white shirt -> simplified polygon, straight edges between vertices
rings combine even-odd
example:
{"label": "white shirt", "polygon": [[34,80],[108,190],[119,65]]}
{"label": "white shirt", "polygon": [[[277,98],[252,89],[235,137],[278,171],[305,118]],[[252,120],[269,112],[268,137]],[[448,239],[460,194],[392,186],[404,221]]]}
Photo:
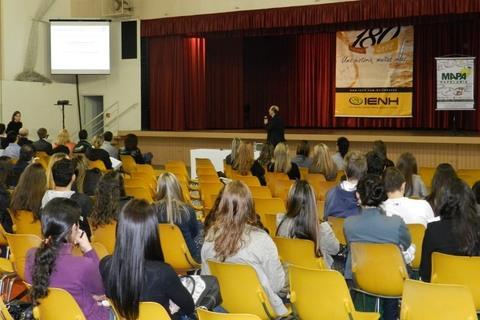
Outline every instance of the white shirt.
{"label": "white shirt", "polygon": [[435,218],[433,211],[429,203],[424,200],[420,200],[412,199],[405,197],[389,199],[383,202],[382,207],[385,211],[387,216],[397,215],[401,217],[406,224],[421,224],[425,226]]}
{"label": "white shirt", "polygon": [[44,208],[49,201],[55,198],[69,198],[76,192],[74,191],[61,191],[51,190],[47,190],[44,195],[42,199],[42,206],[40,207]]}

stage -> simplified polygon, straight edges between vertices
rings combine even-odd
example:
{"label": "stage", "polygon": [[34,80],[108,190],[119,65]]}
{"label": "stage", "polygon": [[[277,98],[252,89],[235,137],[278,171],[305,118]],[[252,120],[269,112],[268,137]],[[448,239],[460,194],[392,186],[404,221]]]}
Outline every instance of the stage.
{"label": "stage", "polygon": [[[328,145],[333,155],[335,151],[335,143],[338,137],[343,136],[347,137],[351,142],[350,150],[365,152],[371,149],[373,141],[380,139],[387,143],[388,149],[388,157],[394,162],[402,152],[412,152],[416,158],[419,167],[434,167],[440,163],[445,162],[451,163],[457,169],[469,169],[480,168],[480,134],[476,132],[465,132],[414,130],[345,130],[315,129],[286,129],[285,137],[290,147],[290,153],[294,155],[297,142],[301,140],[310,141],[312,145],[322,142]],[[207,130],[197,131],[119,131],[118,135],[120,139],[130,132],[137,135],[139,139],[139,146],[142,152],[153,152],[153,164],[157,165],[164,164],[169,160],[178,159],[183,160],[190,165],[190,149],[229,149],[231,140],[235,137],[256,142],[264,142],[266,138],[266,132],[262,130]]]}

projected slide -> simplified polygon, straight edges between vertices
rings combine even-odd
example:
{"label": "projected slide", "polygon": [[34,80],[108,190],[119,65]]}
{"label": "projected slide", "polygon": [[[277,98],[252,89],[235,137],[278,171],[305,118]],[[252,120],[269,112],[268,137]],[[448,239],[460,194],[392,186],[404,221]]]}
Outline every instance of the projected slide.
{"label": "projected slide", "polygon": [[51,74],[110,74],[110,22],[106,21],[60,21],[50,20],[50,36]]}

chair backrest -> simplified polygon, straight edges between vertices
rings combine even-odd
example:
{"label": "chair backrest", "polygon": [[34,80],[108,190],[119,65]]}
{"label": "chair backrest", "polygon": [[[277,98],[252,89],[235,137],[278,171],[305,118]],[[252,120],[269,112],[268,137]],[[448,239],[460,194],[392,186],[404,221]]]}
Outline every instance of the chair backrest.
{"label": "chair backrest", "polygon": [[343,227],[345,219],[346,218],[342,218],[330,216],[328,218],[328,223],[330,224],[335,235],[340,244],[345,245],[346,245],[346,239],[344,233]]}
{"label": "chair backrest", "polygon": [[125,190],[126,194],[133,197],[137,199],[141,199],[145,200],[150,203],[154,202],[153,201],[153,198],[151,194],[151,192],[148,187],[133,187],[125,186]]}
{"label": "chair backrest", "polygon": [[197,313],[199,320],[261,320],[258,316],[249,314],[242,314],[222,313],[218,313],[199,308],[198,310],[197,308]]}
{"label": "chair backrest", "polygon": [[285,213],[286,209],[285,204],[283,200],[279,198],[254,198],[255,208],[257,215],[258,213],[264,226],[268,229],[271,236],[275,235],[277,227],[277,213]]}
{"label": "chair backrest", "polygon": [[388,243],[377,244],[375,243],[363,243],[355,242],[350,244],[350,249],[352,257],[352,271],[354,281],[358,289],[377,295],[387,297],[400,297],[402,294],[404,280],[408,278],[408,273],[400,249],[397,245]]}
{"label": "chair backrest", "polygon": [[47,320],[54,320],[59,319],[60,314],[62,319],[83,320],[87,320],[79,306],[75,300],[72,295],[65,290],[58,288],[49,288],[47,296],[39,301],[39,305],[34,308],[34,315],[36,319]]}
{"label": "chair backrest", "polygon": [[253,199],[254,198],[272,198],[272,194],[270,189],[268,187],[264,186],[249,186],[250,191],[251,191]]}
{"label": "chair backrest", "polygon": [[14,320],[4,302],[2,298],[0,298],[0,319],[3,320]]}
{"label": "chair backrest", "polygon": [[122,162],[122,167],[124,171],[128,173],[132,173],[137,171],[136,164],[136,163],[133,157],[129,155],[120,155],[120,159]]}
{"label": "chair backrest", "polygon": [[92,241],[94,241],[102,244],[105,248],[109,254],[113,254],[114,248],[115,248],[116,234],[116,222],[113,222],[113,223],[97,227],[98,228],[92,228],[92,235],[93,233]]}
{"label": "chair backrest", "polygon": [[[171,319],[168,313],[161,304],[153,302],[140,302],[139,307],[139,315],[138,320],[169,320]],[[125,320],[125,318],[121,317],[115,307],[114,308],[113,302],[109,299],[111,308],[117,320]]]}
{"label": "chair backrest", "polygon": [[309,183],[311,184],[311,185],[314,190],[315,194],[317,200],[325,200],[326,195],[329,190],[337,185],[337,181],[313,181]]}
{"label": "chair backrest", "polygon": [[421,224],[407,224],[407,227],[409,231],[411,236],[412,242],[415,246],[416,247],[414,260],[412,261],[411,265],[413,269],[419,269],[421,260],[422,252],[422,248],[423,240],[425,232],[425,226]]}
{"label": "chair backrest", "polygon": [[464,286],[454,285],[433,284],[412,280],[406,280],[404,286],[400,318],[402,320],[449,320],[453,319],[458,320],[472,320],[477,319],[476,312],[472,296],[468,289]]}
{"label": "chair backrest", "polygon": [[444,254],[436,252],[432,253],[432,265],[431,282],[433,283],[465,285],[471,292],[475,302],[476,309],[480,311],[480,257],[457,256]]}
{"label": "chair backrest", "polygon": [[100,170],[102,172],[106,172],[107,170],[107,169],[103,161],[101,160],[93,160],[95,161],[90,160],[89,163],[89,169],[93,169],[96,168]]}
{"label": "chair backrest", "polygon": [[[329,320],[334,319],[356,319],[355,314],[355,309],[350,294],[343,276],[337,271],[325,269],[309,269],[292,265],[289,268],[289,272],[291,296],[291,301],[301,319]],[[367,319],[379,319],[373,317]],[[358,319],[365,319],[359,317]]]}
{"label": "chair backrest", "polygon": [[199,269],[199,264],[195,261],[191,255],[182,233],[176,224],[159,224],[158,227],[161,246],[166,263],[170,264],[174,269],[183,272],[191,270]]}
{"label": "chair backrest", "polygon": [[321,200],[316,200],[317,210],[317,215],[319,219],[319,220],[323,221],[324,219],[324,215],[325,201]]}
{"label": "chair backrest", "polygon": [[431,187],[431,184],[433,176],[436,170],[436,168],[432,167],[419,167],[418,169],[418,173],[422,178],[422,179],[424,182],[426,187],[429,188]]}
{"label": "chair backrest", "polygon": [[305,167],[299,167],[300,175],[301,180],[306,180],[309,173],[307,172],[309,172],[309,168]]}
{"label": "chair backrest", "polygon": [[310,240],[300,239],[294,239],[279,237],[274,237],[273,239],[277,247],[279,254],[280,258],[283,262],[291,265],[295,265],[315,269],[321,269],[326,268],[322,257],[317,257],[315,253],[315,246],[314,242]]}
{"label": "chair backrest", "polygon": [[283,173],[277,172],[266,172],[265,175],[266,183],[267,181],[267,185],[271,190],[273,195],[275,192],[275,190],[276,182],[281,180],[286,181],[284,180],[289,180],[289,178],[287,174],[282,172]]}
{"label": "chair backrest", "polygon": [[14,233],[21,234],[33,234],[41,237],[41,227],[40,220],[35,220],[32,212],[24,210],[19,210],[14,214],[13,210],[8,210],[13,223],[13,229]]}
{"label": "chair backrest", "polygon": [[237,175],[233,176],[234,181],[235,180],[238,180],[243,182],[248,186],[260,186],[260,183],[257,177],[255,176],[248,176]]}
{"label": "chair backrest", "polygon": [[38,236],[29,234],[15,234],[5,233],[11,253],[10,258],[14,265],[16,272],[23,281],[25,278],[25,269],[27,254],[31,248],[35,248],[40,246],[42,240]]}
{"label": "chair backrest", "polygon": [[293,185],[294,181],[292,180],[277,180],[275,183],[273,195],[276,197],[280,198],[285,201],[286,201],[290,187]]}
{"label": "chair backrest", "polygon": [[320,173],[310,173],[304,178],[311,184],[321,182],[325,182],[326,180],[324,175]]}
{"label": "chair backrest", "polygon": [[211,273],[218,279],[220,286],[220,290],[223,301],[222,306],[231,313],[244,313],[257,315],[262,319],[269,319],[266,309],[271,316],[276,315],[269,301],[268,297],[259,280],[254,268],[250,265],[242,264],[222,263],[209,260],[208,263]]}
{"label": "chair backrest", "polygon": [[213,204],[211,200],[212,200],[212,195],[218,195],[223,187],[223,183],[217,182],[219,183],[202,183],[199,185],[201,198],[202,199],[204,203],[204,207],[209,209],[211,208]]}
{"label": "chair backrest", "polygon": [[199,183],[220,183],[220,180],[218,176],[216,175],[199,175],[198,177]]}
{"label": "chair backrest", "polygon": [[197,167],[196,170],[196,174],[199,175],[217,175],[217,174],[216,170],[212,167]]}
{"label": "chair backrest", "polygon": [[168,163],[166,164],[165,165],[165,169],[169,172],[173,173],[174,174],[182,175],[188,177],[188,172],[186,167],[184,164]]}

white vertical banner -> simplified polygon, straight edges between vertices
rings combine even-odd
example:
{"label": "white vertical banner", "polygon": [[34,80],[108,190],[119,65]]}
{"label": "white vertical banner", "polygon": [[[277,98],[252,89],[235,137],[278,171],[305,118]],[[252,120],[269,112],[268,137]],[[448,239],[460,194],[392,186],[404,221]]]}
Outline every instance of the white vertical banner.
{"label": "white vertical banner", "polygon": [[474,97],[474,69],[475,57],[449,57],[447,58],[441,57],[436,58],[437,72],[437,110],[475,110]]}

